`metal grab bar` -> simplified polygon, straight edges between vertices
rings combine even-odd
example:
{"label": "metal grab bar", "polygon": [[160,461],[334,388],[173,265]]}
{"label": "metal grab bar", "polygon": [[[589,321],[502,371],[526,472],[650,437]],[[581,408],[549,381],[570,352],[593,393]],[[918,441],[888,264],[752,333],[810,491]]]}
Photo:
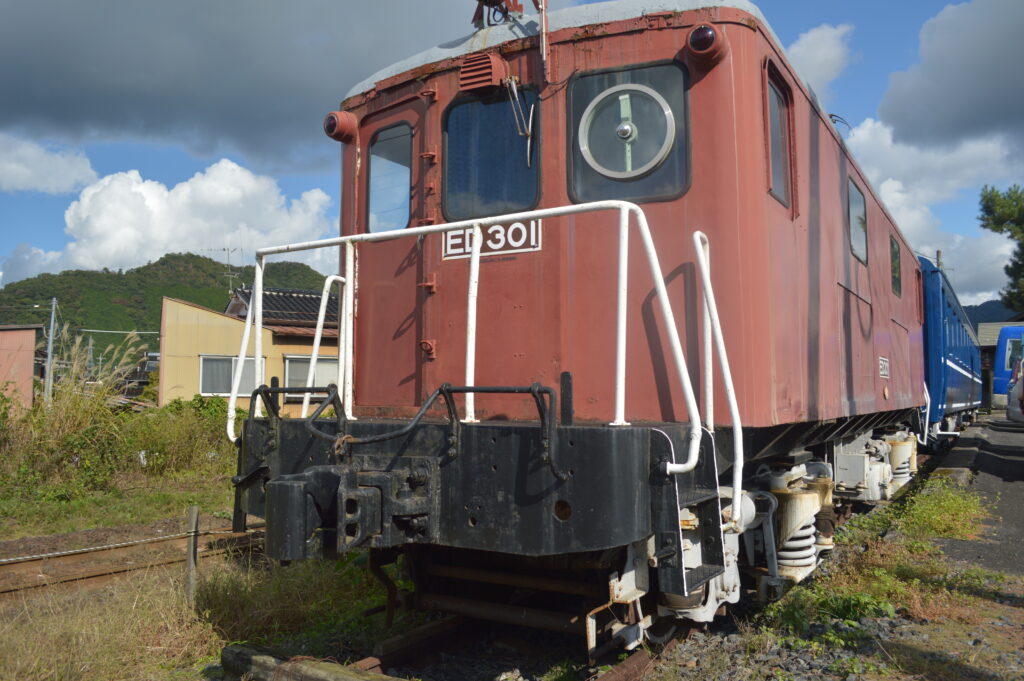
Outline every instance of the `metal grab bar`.
{"label": "metal grab bar", "polygon": [[[242,373],[242,368],[236,368],[240,364],[243,368],[249,343],[253,314],[253,307],[251,300],[247,310],[238,358],[238,363],[232,377],[232,388],[228,403],[228,414],[226,428],[227,436],[232,443],[236,443],[238,439],[234,432],[235,412]],[[254,367],[256,363],[254,358]]]}
{"label": "metal grab bar", "polygon": [[926,381],[923,385],[925,402],[925,413],[922,420],[923,439],[921,435],[915,435],[918,441],[922,446],[927,446],[930,415],[930,394]]}
{"label": "metal grab bar", "polygon": [[[614,426],[628,425],[625,416],[626,317],[628,230],[631,214],[639,232],[665,324],[671,352],[683,392],[689,419],[688,461],[698,457],[701,437],[700,414],[687,369],[685,358],[657,254],[645,215],[638,205],[626,201],[608,200],[582,204],[521,212],[485,218],[385,232],[372,232],[259,249],[256,253],[254,299],[246,322],[261,328],[263,279],[266,258],[271,255],[338,246],[345,246],[344,341],[341,354],[344,365],[343,403],[347,420],[352,420],[353,394],[354,292],[358,285],[358,273],[355,267],[355,249],[358,243],[414,238],[456,230],[473,229],[467,316],[466,385],[473,386],[475,382],[476,334],[476,309],[479,280],[479,262],[483,243],[482,228],[497,224],[611,210],[619,211],[619,260],[616,343]],[[475,407],[472,392],[466,395],[464,422],[475,422]],[[255,370],[257,384],[263,384],[263,366],[257,362]],[[262,356],[262,334],[256,334],[255,355]],[[229,412],[229,428],[233,431],[233,412]]]}
{"label": "metal grab bar", "polygon": [[[744,460],[742,428],[735,392],[710,275],[710,247],[708,237],[702,231],[694,231],[693,239],[697,260],[701,274],[703,298],[704,338],[704,370],[703,374],[705,401],[706,427],[710,433],[714,434],[713,405],[712,338],[715,353],[718,357],[732,422],[734,458],[733,469],[733,489],[732,518],[726,527],[742,533],[742,479]],[[669,464],[668,473],[687,473],[696,467],[696,457],[683,464]]]}
{"label": "metal grab bar", "polygon": [[[321,340],[326,317],[326,311],[330,288],[333,283],[339,283],[339,305],[343,305],[342,300],[346,279],[338,275],[330,275],[325,280],[323,288],[313,346],[309,362],[306,381],[306,388],[314,387],[315,369],[318,358]],[[306,418],[310,402],[311,393],[306,392],[303,397],[301,412],[301,418]],[[343,385],[344,369],[340,355],[338,361],[336,385]],[[342,338],[343,330],[342,315],[338,314],[338,343],[339,355],[343,345]]]}

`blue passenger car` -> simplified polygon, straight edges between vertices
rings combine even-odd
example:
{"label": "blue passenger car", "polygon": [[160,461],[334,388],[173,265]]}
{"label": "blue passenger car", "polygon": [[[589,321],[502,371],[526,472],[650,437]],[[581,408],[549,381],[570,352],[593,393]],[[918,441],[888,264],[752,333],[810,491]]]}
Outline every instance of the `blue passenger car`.
{"label": "blue passenger car", "polygon": [[1010,382],[1017,361],[1021,359],[1024,349],[1024,326],[1006,326],[1000,329],[993,365],[993,407],[1006,407],[1007,393],[1010,387]]}
{"label": "blue passenger car", "polygon": [[977,337],[950,284],[944,273],[927,259],[920,257],[924,314],[925,379],[930,399],[928,418],[929,429],[948,431],[980,407],[982,387],[980,353]]}

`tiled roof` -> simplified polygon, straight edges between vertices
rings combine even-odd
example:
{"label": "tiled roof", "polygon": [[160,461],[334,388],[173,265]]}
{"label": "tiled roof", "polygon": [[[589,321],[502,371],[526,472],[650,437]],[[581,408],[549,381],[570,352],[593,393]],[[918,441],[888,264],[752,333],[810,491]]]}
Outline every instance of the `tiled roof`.
{"label": "tiled roof", "polygon": [[[304,290],[265,288],[263,299],[263,324],[268,327],[292,328],[301,327],[315,327],[318,315],[321,298],[320,292]],[[246,315],[252,294],[251,288],[241,287],[235,289],[225,311],[229,315],[242,317]],[[336,328],[338,320],[338,295],[331,293],[329,299],[325,319],[325,336],[327,336],[326,329],[331,327]],[[285,331],[279,331],[288,335],[304,335]]]}
{"label": "tiled roof", "polygon": [[[271,324],[264,327],[270,329],[274,334],[286,336],[315,337],[315,326],[297,326],[277,325]],[[322,334],[322,338],[338,338],[338,332],[336,328],[329,328],[325,327]]]}

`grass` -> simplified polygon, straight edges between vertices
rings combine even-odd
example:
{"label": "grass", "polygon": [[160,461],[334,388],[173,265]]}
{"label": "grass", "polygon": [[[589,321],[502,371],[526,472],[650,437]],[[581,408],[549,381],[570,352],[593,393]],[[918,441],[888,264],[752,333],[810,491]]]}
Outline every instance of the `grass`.
{"label": "grass", "polygon": [[96,592],[49,591],[20,603],[4,604],[0,610],[0,679],[26,681],[156,680],[169,678],[170,670],[197,666],[215,660],[223,643],[211,624],[195,616],[182,595],[179,582],[162,571],[123,580]]}
{"label": "grass", "polygon": [[198,505],[202,514],[229,519],[233,500],[233,494],[228,475],[220,470],[194,473],[176,473],[155,477],[139,473],[125,473],[116,475],[108,488],[66,496],[17,494],[0,496],[0,539],[17,539],[22,537],[74,532],[86,529],[150,523],[167,518],[182,517],[189,506]]}
{"label": "grass", "polygon": [[400,611],[391,629],[384,628],[384,614],[362,617],[363,610],[384,603],[384,592],[355,557],[341,561],[302,561],[286,567],[255,559],[247,562],[202,563],[194,607],[187,603],[176,571],[157,571],[120,580],[94,592],[48,590],[19,602],[0,602],[0,681],[161,680],[199,677],[203,666],[218,663],[220,650],[230,642],[246,641],[270,647],[287,656],[313,656],[344,661],[367,653],[372,643],[423,621],[423,614]]}
{"label": "grass", "polygon": [[[932,540],[940,538],[968,538],[975,535],[985,514],[980,496],[946,479],[932,479],[922,483],[901,505],[892,505],[850,521],[837,537],[837,550],[842,557],[812,583],[795,587],[782,600],[769,606],[762,615],[762,625],[829,644],[856,645],[864,635],[856,629],[861,618],[892,617],[901,612],[918,619],[952,618],[965,621],[973,617],[964,586],[988,579],[989,575],[953,572]],[[882,533],[887,535],[886,541],[879,540]]]}
{"label": "grass", "polygon": [[391,628],[386,627],[383,613],[364,618],[364,611],[384,603],[385,595],[379,583],[361,564],[365,554],[354,554],[342,560],[332,561],[305,560],[285,566],[264,562],[248,565],[229,564],[207,575],[199,585],[196,597],[196,609],[224,640],[242,640],[282,649],[287,653],[344,659],[366,654],[373,643],[423,621],[423,613],[399,611]]}

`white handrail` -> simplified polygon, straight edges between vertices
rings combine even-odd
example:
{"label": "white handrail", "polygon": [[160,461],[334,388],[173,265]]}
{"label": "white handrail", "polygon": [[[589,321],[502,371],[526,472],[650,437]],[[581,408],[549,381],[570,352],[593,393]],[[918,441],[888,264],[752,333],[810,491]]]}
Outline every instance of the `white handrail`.
{"label": "white handrail", "polygon": [[356,419],[353,413],[353,361],[355,304],[354,300],[357,277],[355,245],[351,243],[345,243],[345,272],[346,280],[343,310],[345,332],[343,339],[339,337],[339,362],[343,353],[345,369],[343,392],[343,406],[347,420],[351,421]]}
{"label": "white handrail", "polygon": [[235,411],[240,383],[243,372],[239,367],[240,365],[244,367],[244,363],[249,343],[251,324],[253,316],[253,306],[251,300],[247,310],[237,364],[232,379],[232,389],[229,397],[226,429],[229,440],[234,443],[238,440],[234,432]]}
{"label": "white handrail", "polygon": [[[482,230],[479,224],[473,225],[468,290],[466,344],[465,381],[467,386],[475,386],[476,332],[477,308],[481,250],[483,245]],[[471,423],[477,422],[475,415],[475,395],[471,392],[465,394],[465,417],[462,422]]]}
{"label": "white handrail", "polygon": [[[694,231],[693,238],[698,264],[701,271],[704,306],[705,332],[705,362],[706,372],[703,378],[705,382],[706,410],[708,414],[713,414],[713,378],[707,358],[712,351],[707,342],[708,334],[707,323],[710,319],[715,352],[718,358],[732,423],[734,456],[733,469],[733,489],[732,518],[728,527],[739,533],[743,532],[742,519],[742,488],[744,457],[742,426],[733,382],[710,275],[710,245],[707,237],[702,231]],[[713,424],[709,415],[708,422],[709,431]]]}
{"label": "white handrail", "polygon": [[[261,331],[263,320],[263,279],[265,264],[265,256],[262,256],[257,252],[253,293],[250,302],[250,308],[254,308],[253,322],[257,330],[254,343],[255,349],[254,354],[256,359],[262,359],[262,335]],[[263,368],[262,361],[254,361],[254,369],[255,387],[263,386]],[[260,417],[262,413],[262,406],[257,399],[253,413],[255,417]]]}
{"label": "white handrail", "polygon": [[915,436],[921,445],[926,446],[928,437],[930,413],[930,393],[926,382],[923,383],[925,403],[925,414],[922,420],[923,440],[920,434]]}
{"label": "white handrail", "polygon": [[[314,337],[313,347],[310,355],[305,386],[309,388],[313,387],[315,379],[315,367],[318,360],[321,341],[326,318],[326,310],[329,299],[329,291],[333,283],[339,283],[339,294],[338,301],[339,307],[343,305],[345,278],[338,275],[331,275],[325,278],[318,314],[317,324]],[[340,352],[342,347],[343,323],[341,314],[338,314],[338,342],[339,356],[337,362],[337,380],[336,384],[340,389],[343,384],[344,368]],[[301,411],[301,418],[307,417],[311,394],[307,391],[303,396],[303,401]]]}
{"label": "white handrail", "polygon": [[[354,293],[358,285],[358,273],[355,267],[355,246],[360,243],[412,238],[469,228],[474,230],[473,244],[475,255],[471,255],[470,274],[479,277],[479,250],[482,246],[482,229],[497,224],[610,210],[620,211],[620,243],[619,262],[624,263],[624,246],[629,240],[622,238],[622,215],[633,215],[641,238],[665,323],[671,351],[683,392],[689,418],[688,462],[697,460],[701,437],[700,414],[687,369],[685,358],[657,254],[645,215],[638,205],[626,201],[609,200],[495,216],[393,231],[363,233],[259,249],[256,253],[256,274],[253,325],[259,328],[262,323],[262,280],[266,256],[345,245],[346,249],[345,317],[347,330],[344,344],[345,370],[345,394],[344,407],[350,419],[353,402]],[[626,303],[625,290],[621,285],[625,273],[620,271],[620,292],[616,334],[616,395],[612,425],[625,425],[625,315],[622,310]],[[467,359],[467,385],[473,385],[474,378],[468,370],[475,367],[475,328],[471,333],[467,330]],[[471,280],[467,306],[467,325],[471,314],[475,320],[475,289]],[[466,420],[475,419],[471,392],[466,397]],[[257,354],[262,348],[259,335],[257,335]],[[258,380],[262,382],[262,372],[258,366]],[[474,256],[478,265],[472,265]]]}

